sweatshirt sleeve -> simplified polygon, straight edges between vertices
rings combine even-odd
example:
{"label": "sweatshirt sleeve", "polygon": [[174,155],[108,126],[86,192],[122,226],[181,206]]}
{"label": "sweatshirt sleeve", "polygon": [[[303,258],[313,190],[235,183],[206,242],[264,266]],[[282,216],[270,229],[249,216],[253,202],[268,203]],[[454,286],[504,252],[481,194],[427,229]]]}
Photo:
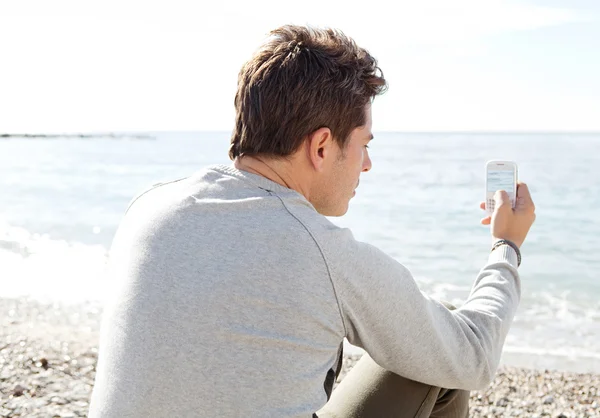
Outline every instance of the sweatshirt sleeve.
{"label": "sweatshirt sleeve", "polygon": [[331,278],[338,300],[348,341],[366,350],[381,367],[410,379],[439,387],[470,390],[483,389],[491,383],[498,367],[504,342],[517,309],[520,298],[520,280],[517,270],[517,255],[509,246],[502,246],[491,253],[487,262],[476,277],[468,299],[459,309],[450,311],[443,304],[422,293],[408,269],[391,257],[373,246],[355,240],[348,229],[339,229],[334,244],[325,247],[325,257],[330,269]]}

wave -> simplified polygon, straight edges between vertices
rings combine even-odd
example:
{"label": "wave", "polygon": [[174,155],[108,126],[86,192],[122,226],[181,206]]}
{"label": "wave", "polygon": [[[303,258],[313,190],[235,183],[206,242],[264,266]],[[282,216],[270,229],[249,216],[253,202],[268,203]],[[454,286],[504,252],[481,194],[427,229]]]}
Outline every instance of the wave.
{"label": "wave", "polygon": [[105,297],[104,274],[107,256],[107,249],[99,245],[88,245],[60,240],[55,240],[44,234],[33,233],[24,228],[15,227],[0,220],[0,298],[30,297],[43,301],[63,301],[77,303],[88,301],[102,301]]}

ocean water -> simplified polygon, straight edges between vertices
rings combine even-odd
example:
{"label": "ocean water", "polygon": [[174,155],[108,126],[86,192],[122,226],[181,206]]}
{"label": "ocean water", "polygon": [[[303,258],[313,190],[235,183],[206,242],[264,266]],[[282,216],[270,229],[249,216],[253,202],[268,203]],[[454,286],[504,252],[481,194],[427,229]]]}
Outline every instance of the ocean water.
{"label": "ocean water", "polygon": [[[484,214],[478,205],[484,198],[484,165],[488,159],[511,159],[519,164],[519,178],[528,183],[538,210],[536,221],[522,250],[522,301],[504,348],[503,364],[580,371],[600,371],[600,134],[410,134],[377,132],[371,145],[372,171],[364,174],[347,216],[331,220],[354,231],[356,238],[375,244],[408,267],[425,293],[460,305],[466,299],[475,276],[487,258],[490,244],[489,228],[478,224]],[[154,140],[119,139],[25,138],[0,139],[0,297],[23,296],[66,303],[103,302],[110,285],[102,274],[110,241],[131,198],[152,183],[186,176],[209,164],[228,164],[228,133],[162,133],[152,133]]]}

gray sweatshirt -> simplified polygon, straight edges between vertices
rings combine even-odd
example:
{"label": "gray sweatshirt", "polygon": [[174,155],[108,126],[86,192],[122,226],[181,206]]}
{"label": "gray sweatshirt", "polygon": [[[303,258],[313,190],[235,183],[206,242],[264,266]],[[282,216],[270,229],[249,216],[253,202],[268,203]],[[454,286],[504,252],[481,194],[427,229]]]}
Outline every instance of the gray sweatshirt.
{"label": "gray sweatshirt", "polygon": [[309,417],[326,403],[344,339],[365,349],[379,365],[402,376],[432,385],[472,390],[484,388],[492,381],[500,360],[502,347],[520,299],[520,284],[515,251],[505,245],[494,251],[476,277],[469,298],[458,310],[451,311],[421,292],[408,269],[372,245],[355,240],[350,230],[334,225],[298,193],[265,178],[226,166],[214,166],[181,180],[155,186],[133,200],[117,232],[111,248],[108,271],[116,285],[104,311],[96,379],[90,407],[90,418],[213,417]]}

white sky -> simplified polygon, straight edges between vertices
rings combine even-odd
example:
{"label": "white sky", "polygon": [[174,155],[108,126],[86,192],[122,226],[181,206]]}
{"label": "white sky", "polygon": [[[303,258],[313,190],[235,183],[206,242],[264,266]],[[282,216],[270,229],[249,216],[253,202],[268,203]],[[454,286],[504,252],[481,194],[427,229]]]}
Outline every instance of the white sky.
{"label": "white sky", "polygon": [[600,131],[600,2],[579,0],[565,2],[472,0],[320,1],[170,1],[0,0],[0,132],[63,132],[177,130],[230,130],[233,123],[233,103],[238,71],[270,29],[288,23],[335,27],[343,30],[376,57],[390,85],[388,93],[374,102],[374,130],[434,131],[453,130],[526,130]]}

